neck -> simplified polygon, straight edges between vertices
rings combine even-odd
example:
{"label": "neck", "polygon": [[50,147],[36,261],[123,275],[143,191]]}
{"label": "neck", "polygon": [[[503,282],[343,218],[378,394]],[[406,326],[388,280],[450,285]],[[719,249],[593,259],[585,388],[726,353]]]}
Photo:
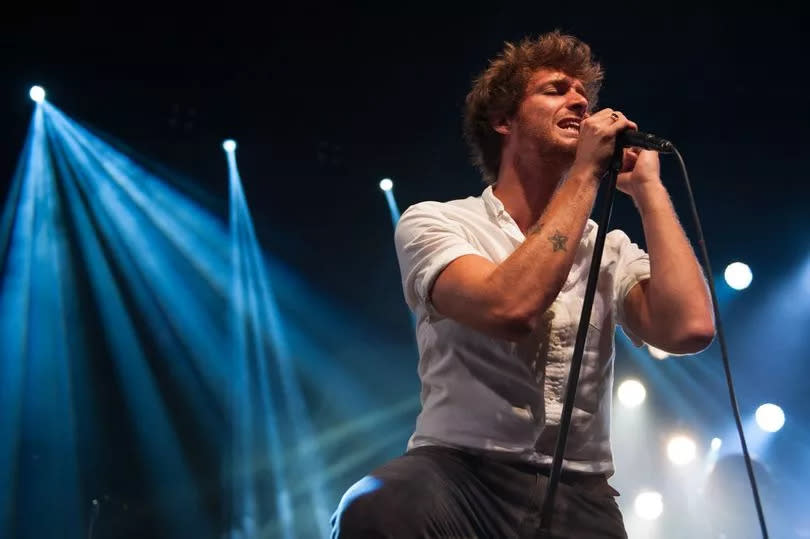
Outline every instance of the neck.
{"label": "neck", "polygon": [[570,166],[570,160],[559,155],[553,156],[535,154],[527,158],[526,153],[509,155],[504,152],[496,183],[492,191],[504,205],[504,207],[524,234],[537,223]]}

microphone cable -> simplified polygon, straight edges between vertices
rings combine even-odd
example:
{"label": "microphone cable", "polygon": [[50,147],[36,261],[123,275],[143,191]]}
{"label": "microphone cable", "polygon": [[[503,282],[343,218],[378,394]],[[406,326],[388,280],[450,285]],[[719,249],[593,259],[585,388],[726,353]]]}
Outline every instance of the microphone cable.
{"label": "microphone cable", "polygon": [[715,290],[713,275],[699,217],[693,195],[691,186],[683,158],[675,146],[671,145],[669,149],[676,157],[679,163],[685,183],[693,219],[695,225],[702,258],[710,291],[714,311],[717,336],[721,349],[722,360],[729,393],[730,401],[742,449],[747,472],[753,495],[760,527],[763,539],[769,539],[766,524],[751,460],[744,434],[742,422],[734,388],[727,350],[724,332],[722,326],[719,308]]}
{"label": "microphone cable", "polygon": [[91,501],[91,515],[89,521],[87,537],[89,539],[94,539],[95,525],[98,519],[100,511],[100,504],[97,498]]}

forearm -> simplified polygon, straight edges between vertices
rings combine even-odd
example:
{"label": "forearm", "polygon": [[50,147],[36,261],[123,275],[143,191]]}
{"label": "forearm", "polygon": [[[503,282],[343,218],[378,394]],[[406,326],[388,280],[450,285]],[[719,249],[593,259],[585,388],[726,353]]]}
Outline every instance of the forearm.
{"label": "forearm", "polygon": [[711,302],[702,271],[691,246],[679,222],[666,190],[660,182],[653,182],[638,188],[633,198],[641,216],[651,265],[651,276],[646,289],[646,301],[650,318],[661,333],[660,338],[667,340],[684,340],[695,334],[704,335],[713,333],[713,318]]}
{"label": "forearm", "polygon": [[518,331],[527,332],[533,329],[540,314],[546,311],[557,296],[565,281],[572,265],[584,228],[593,206],[599,181],[594,174],[573,172],[556,191],[537,223],[529,231],[524,242],[489,275],[488,282],[493,292],[494,307],[501,318],[514,321]]}

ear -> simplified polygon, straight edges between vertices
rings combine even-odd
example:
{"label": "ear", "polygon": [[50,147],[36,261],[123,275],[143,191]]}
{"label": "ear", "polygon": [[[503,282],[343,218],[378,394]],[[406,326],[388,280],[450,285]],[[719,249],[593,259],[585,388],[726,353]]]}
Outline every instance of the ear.
{"label": "ear", "polygon": [[511,120],[505,117],[499,118],[491,120],[491,125],[493,129],[498,133],[502,135],[507,135],[511,134]]}

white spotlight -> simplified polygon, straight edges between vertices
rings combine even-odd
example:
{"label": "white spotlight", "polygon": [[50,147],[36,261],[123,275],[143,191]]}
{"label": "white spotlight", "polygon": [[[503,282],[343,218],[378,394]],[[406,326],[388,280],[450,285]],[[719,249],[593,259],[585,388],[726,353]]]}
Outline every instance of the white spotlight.
{"label": "white spotlight", "polygon": [[756,422],[761,429],[768,432],[775,432],[781,429],[785,421],[785,416],[783,411],[778,405],[767,403],[760,406],[755,413]]}
{"label": "white spotlight", "polygon": [[648,351],[653,358],[661,360],[665,359],[671,355],[667,352],[647,344]]}
{"label": "white spotlight", "polygon": [[643,385],[639,381],[630,379],[621,383],[618,389],[618,396],[619,400],[625,407],[632,408],[641,404],[646,399],[646,391]]}
{"label": "white spotlight", "polygon": [[644,520],[655,520],[663,513],[663,501],[661,493],[650,491],[639,493],[634,502],[634,508],[637,515]]}
{"label": "white spotlight", "polygon": [[36,86],[32,86],[29,92],[29,95],[32,100],[38,103],[42,103],[45,98],[45,92],[43,88],[39,86],[35,85]]}
{"label": "white spotlight", "polygon": [[385,191],[389,191],[393,188],[393,183],[391,179],[389,178],[385,178],[380,181],[379,186],[381,190]]}
{"label": "white spotlight", "polygon": [[671,438],[667,445],[667,453],[668,457],[672,463],[678,466],[683,466],[693,461],[696,455],[696,445],[694,441],[687,436],[681,435],[676,435]]}
{"label": "white spotlight", "polygon": [[222,145],[224,150],[228,152],[231,152],[235,151],[236,147],[236,142],[232,139],[226,139],[223,143]]}
{"label": "white spotlight", "polygon": [[720,438],[716,437],[711,440],[711,448],[713,451],[717,451],[721,448],[722,444],[722,440]]}
{"label": "white spotlight", "polygon": [[728,265],[724,273],[725,280],[729,286],[736,290],[741,290],[747,288],[750,284],[752,280],[752,272],[748,265],[741,262],[735,262]]}

